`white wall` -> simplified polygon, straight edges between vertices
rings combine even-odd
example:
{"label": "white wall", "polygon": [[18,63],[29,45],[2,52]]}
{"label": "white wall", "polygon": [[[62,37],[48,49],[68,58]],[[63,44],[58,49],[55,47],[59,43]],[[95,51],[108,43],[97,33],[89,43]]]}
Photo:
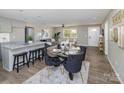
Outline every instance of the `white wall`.
{"label": "white wall", "polygon": [[109,24],[109,31],[108,46],[108,57],[110,61],[110,63],[111,63],[113,67],[119,75],[120,77],[121,82],[124,82],[124,49],[120,48],[119,48],[117,43],[111,41],[110,32],[110,30],[112,26],[112,16],[119,10],[113,10],[109,15],[105,21],[108,20]]}
{"label": "white wall", "polygon": [[[97,26],[101,26],[99,25],[84,25],[80,26],[76,26],[64,27],[67,28],[72,28],[70,29],[74,28],[72,29],[77,29],[77,43],[81,45],[85,45],[84,46],[86,45],[87,47],[88,43],[88,27]],[[60,40],[65,40],[63,37],[63,31],[62,27],[58,27],[53,29],[55,30],[52,32],[61,32],[60,36],[62,36],[60,38],[62,39]]]}

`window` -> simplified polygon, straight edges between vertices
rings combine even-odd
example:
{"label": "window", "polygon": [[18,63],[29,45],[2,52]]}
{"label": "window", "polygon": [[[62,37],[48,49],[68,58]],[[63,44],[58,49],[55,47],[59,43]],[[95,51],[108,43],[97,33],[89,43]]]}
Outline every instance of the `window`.
{"label": "window", "polygon": [[77,38],[77,30],[75,29],[63,29],[63,37],[66,38]]}

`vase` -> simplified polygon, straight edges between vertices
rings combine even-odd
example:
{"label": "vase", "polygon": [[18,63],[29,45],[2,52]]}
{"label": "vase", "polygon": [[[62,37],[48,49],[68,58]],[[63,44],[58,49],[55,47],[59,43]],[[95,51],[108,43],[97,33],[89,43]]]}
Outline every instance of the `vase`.
{"label": "vase", "polygon": [[29,44],[32,44],[34,42],[32,41],[28,41]]}

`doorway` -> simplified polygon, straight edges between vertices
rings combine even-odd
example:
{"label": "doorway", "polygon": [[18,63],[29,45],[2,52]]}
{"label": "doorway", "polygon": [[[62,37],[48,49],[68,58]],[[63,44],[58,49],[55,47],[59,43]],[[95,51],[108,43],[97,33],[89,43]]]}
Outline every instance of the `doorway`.
{"label": "doorway", "polygon": [[100,32],[100,27],[88,27],[88,46],[93,46],[98,47],[99,38]]}

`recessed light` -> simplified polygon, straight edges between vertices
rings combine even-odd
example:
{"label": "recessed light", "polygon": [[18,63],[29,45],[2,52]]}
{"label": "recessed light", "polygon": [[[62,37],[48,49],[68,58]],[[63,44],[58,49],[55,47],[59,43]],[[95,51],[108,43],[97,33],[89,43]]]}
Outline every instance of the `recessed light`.
{"label": "recessed light", "polygon": [[23,12],[25,10],[19,10],[19,12]]}
{"label": "recessed light", "polygon": [[42,16],[37,16],[39,18]]}

